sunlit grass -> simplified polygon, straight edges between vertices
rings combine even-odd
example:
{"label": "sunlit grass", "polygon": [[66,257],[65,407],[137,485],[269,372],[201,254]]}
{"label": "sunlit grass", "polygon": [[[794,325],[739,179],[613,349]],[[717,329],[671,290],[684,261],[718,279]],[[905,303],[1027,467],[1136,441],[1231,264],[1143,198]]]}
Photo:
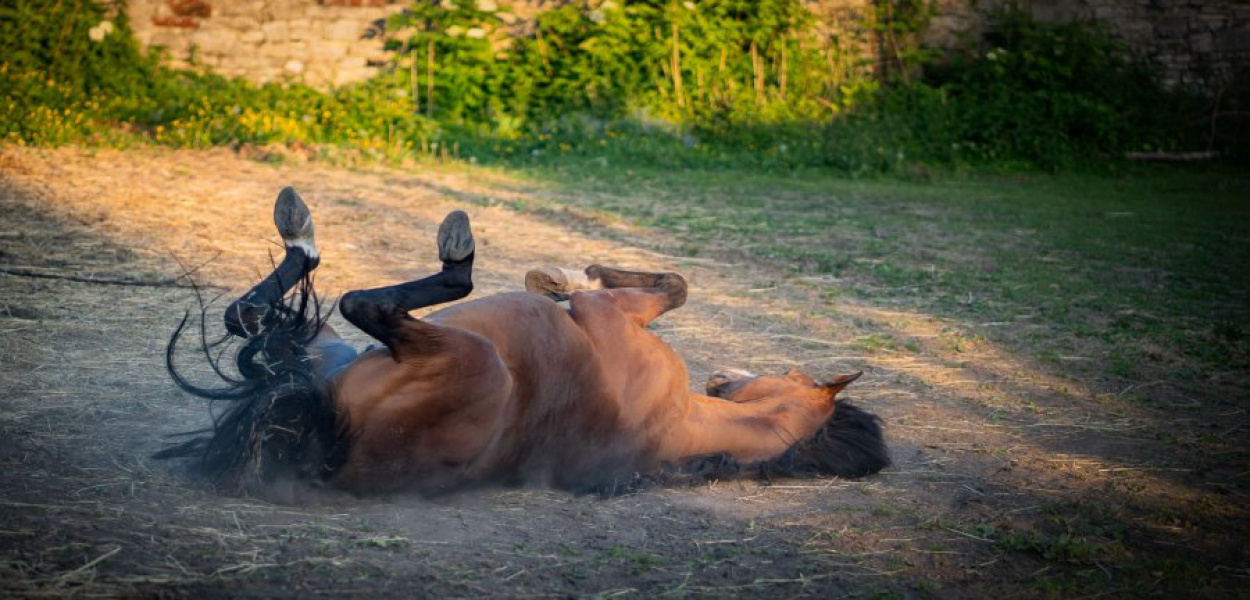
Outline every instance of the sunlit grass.
{"label": "sunlit grass", "polygon": [[[571,167],[533,171],[567,190],[560,201],[672,233],[684,254],[765,261],[776,268],[778,277],[807,276],[824,277],[822,295],[832,307],[845,299],[928,313],[960,321],[978,334],[1060,372],[1083,379],[1103,390],[1146,391],[1140,385],[1164,379],[1171,400],[1237,402],[1220,394],[1244,385],[1250,351],[1250,240],[1241,226],[1250,214],[1250,178],[1228,170],[1143,169],[1105,176],[945,175],[933,181],[848,180],[812,174],[778,175],[604,167],[576,162]],[[900,341],[865,340],[866,349],[894,348]]]}

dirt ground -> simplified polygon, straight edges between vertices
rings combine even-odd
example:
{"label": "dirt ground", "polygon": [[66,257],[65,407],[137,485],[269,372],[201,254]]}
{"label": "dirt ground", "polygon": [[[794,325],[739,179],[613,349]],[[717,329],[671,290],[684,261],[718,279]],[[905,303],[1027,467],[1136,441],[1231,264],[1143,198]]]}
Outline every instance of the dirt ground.
{"label": "dirt ground", "polygon": [[[1245,454],[1191,453],[1185,440],[1245,440],[1246,412],[1146,411],[981,342],[959,347],[966,325],[847,301],[832,315],[809,310],[822,289],[838,280],[779,276],[763,265],[674,256],[680,244],[620,222],[568,211],[515,209],[549,192],[541,185],[474,170],[350,170],[314,164],[266,165],[223,151],[9,150],[0,153],[0,597],[656,597],[660,596],[868,598],[1250,596]],[[185,267],[214,294],[239,292],[256,280],[278,248],[269,218],[275,193],[286,183],[296,186],[315,212],[323,257],[317,285],[328,294],[424,276],[438,267],[433,241],[438,222],[452,208],[468,209],[479,241],[476,296],[520,288],[524,271],[538,265],[583,266],[591,262],[686,273],[692,285],[689,304],[659,321],[656,331],[687,358],[695,387],[721,366],[778,371],[795,364],[818,377],[864,369],[868,373],[844,395],[884,418],[895,466],[864,480],[721,481],[600,498],[539,489],[487,489],[431,500],[405,494],[360,498],[326,492],[284,505],[221,495],[189,478],[177,465],[149,459],[171,434],[206,425],[207,406],[177,390],[163,370],[163,345],[194,297],[179,278]],[[924,351],[904,358],[864,352],[854,338],[887,329],[904,334]]]}

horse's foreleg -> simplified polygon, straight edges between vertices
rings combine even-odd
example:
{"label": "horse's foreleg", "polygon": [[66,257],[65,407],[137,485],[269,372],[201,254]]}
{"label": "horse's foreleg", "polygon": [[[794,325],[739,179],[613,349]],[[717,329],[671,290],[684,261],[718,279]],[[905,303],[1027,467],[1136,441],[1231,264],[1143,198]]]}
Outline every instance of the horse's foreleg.
{"label": "horse's foreleg", "polygon": [[343,296],[339,304],[341,312],[347,320],[387,346],[398,359],[400,355],[437,344],[438,328],[423,323],[408,315],[408,311],[461,299],[473,291],[472,270],[475,247],[468,217],[463,211],[454,211],[447,216],[440,227],[438,237],[439,256],[443,263],[442,271],[429,277],[397,285],[351,292]]}
{"label": "horse's foreleg", "polygon": [[258,333],[263,329],[264,317],[272,307],[280,303],[287,292],[318,265],[320,258],[315,243],[312,216],[307,206],[293,188],[285,187],[279,194],[275,204],[274,221],[285,247],[284,257],[271,274],[228,307],[224,316],[225,326],[229,332],[240,337],[249,337]]}
{"label": "horse's foreleg", "polygon": [[607,294],[619,309],[640,325],[644,326],[665,313],[685,304],[688,287],[684,278],[676,273],[656,273],[628,271],[593,264],[581,272],[551,267],[532,270],[526,274],[526,290],[558,299],[565,299],[572,291],[612,290],[616,293]]}

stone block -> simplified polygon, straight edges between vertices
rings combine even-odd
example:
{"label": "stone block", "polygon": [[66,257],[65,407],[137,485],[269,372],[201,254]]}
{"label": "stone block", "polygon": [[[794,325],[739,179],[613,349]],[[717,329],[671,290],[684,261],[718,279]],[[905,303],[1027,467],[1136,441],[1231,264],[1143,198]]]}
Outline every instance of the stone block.
{"label": "stone block", "polygon": [[1250,52],[1250,26],[1244,26],[1237,29],[1230,29],[1219,33],[1216,38],[1216,45],[1220,52],[1225,53],[1235,53]]}
{"label": "stone block", "polygon": [[267,42],[259,47],[258,51],[261,56],[272,58],[280,58],[285,59],[290,58],[307,56],[308,50],[308,44],[304,42],[289,42],[281,43]]}
{"label": "stone block", "polygon": [[1190,19],[1185,16],[1167,16],[1155,20],[1154,27],[1156,34],[1162,37],[1176,37],[1185,35],[1189,31]]}
{"label": "stone block", "polygon": [[348,45],[340,42],[318,41],[310,44],[310,56],[323,59],[337,59],[348,55]]}
{"label": "stone block", "polygon": [[1202,32],[1190,37],[1190,46],[1193,51],[1197,53],[1209,53],[1215,50],[1215,36],[1209,32]]}
{"label": "stone block", "polygon": [[252,30],[246,31],[240,36],[240,40],[244,43],[249,44],[258,44],[263,43],[266,39],[265,33],[259,29],[254,29]]}
{"label": "stone block", "polygon": [[185,51],[189,44],[189,35],[184,31],[158,30],[151,33],[150,45],[158,45],[169,49],[172,51]]}
{"label": "stone block", "polygon": [[380,54],[385,54],[382,49],[382,44],[376,44],[356,43],[347,45],[347,54],[355,56],[363,56],[370,58]]}
{"label": "stone block", "polygon": [[1118,32],[1124,39],[1141,43],[1149,42],[1154,34],[1154,27],[1150,22],[1143,20],[1135,20],[1122,23],[1118,28]]}
{"label": "stone block", "polygon": [[1103,6],[1097,6],[1093,8],[1094,18],[1101,21],[1115,21],[1123,18],[1127,16],[1127,11],[1120,7],[1112,5],[1110,6],[1105,5]]}
{"label": "stone block", "polygon": [[325,29],[325,37],[330,40],[350,42],[359,40],[365,28],[360,21],[352,19],[341,19],[331,22]]}
{"label": "stone block", "polygon": [[341,68],[336,71],[332,81],[333,85],[338,86],[354,83],[366,80],[373,76],[377,70],[372,68],[362,67],[360,68]]}
{"label": "stone block", "polygon": [[288,23],[285,21],[271,21],[261,25],[261,30],[267,40],[274,41],[286,41],[290,36]]}
{"label": "stone block", "polygon": [[266,2],[262,0],[243,1],[237,0],[232,0],[229,2],[218,2],[218,14],[221,16],[229,16],[256,17],[262,14],[266,9]]}
{"label": "stone block", "polygon": [[289,21],[288,25],[289,29],[289,35],[288,39],[296,41],[305,41],[315,39],[321,32],[313,32],[313,20],[305,18],[303,19],[296,19]]}
{"label": "stone block", "polygon": [[191,36],[191,43],[197,46],[202,54],[206,56],[220,56],[229,54],[239,45],[239,34],[225,30],[215,30],[201,29]]}
{"label": "stone block", "polygon": [[192,17],[166,16],[155,16],[150,20],[154,27],[159,28],[182,29],[198,29],[202,23],[199,19]]}
{"label": "stone block", "polygon": [[242,31],[257,29],[260,27],[260,20],[255,16],[235,16],[225,17],[221,17],[212,19],[211,25],[216,28],[232,29]]}
{"label": "stone block", "polygon": [[166,4],[174,15],[185,17],[208,18],[213,17],[213,7],[211,3],[204,0],[166,0]]}

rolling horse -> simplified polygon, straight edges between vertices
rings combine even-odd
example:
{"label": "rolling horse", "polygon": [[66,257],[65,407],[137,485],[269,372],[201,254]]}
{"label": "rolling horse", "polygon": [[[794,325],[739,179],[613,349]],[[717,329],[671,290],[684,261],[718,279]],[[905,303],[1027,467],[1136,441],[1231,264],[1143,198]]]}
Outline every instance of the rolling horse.
{"label": "rolling horse", "polygon": [[[204,387],[179,371],[175,357],[189,327],[189,312],[171,336],[165,356],[173,380],[192,395],[223,401],[227,407],[203,435],[164,449],[157,457],[192,457],[194,468],[227,493],[244,493],[268,482],[296,480],[362,493],[409,489],[432,495],[481,484],[542,485],[573,490],[608,490],[649,477],[760,475],[857,477],[875,473],[890,463],[878,417],[834,398],[861,373],[817,381],[794,369],[782,375],[752,375],[741,370],[716,373],[703,394],[689,390],[687,365],[670,346],[646,329],[650,322],[685,303],[688,283],[677,273],[632,272],[593,264],[581,271],[550,267],[529,271],[523,292],[504,293],[448,306],[418,320],[409,311],[459,300],[471,293],[475,245],[468,216],[459,210],[447,215],[436,235],[442,271],[408,283],[345,293],[337,303],[343,317],[382,345],[359,353],[328,325],[311,278],[320,261],[311,213],[299,195],[288,186],[276,198],[275,221],[285,253],[270,275],[228,306],[223,317],[228,334],[211,343],[205,333],[208,310],[201,305],[199,347],[220,383]],[[234,351],[225,355],[215,347],[226,341]],[[234,371],[218,363],[234,362]]]}

